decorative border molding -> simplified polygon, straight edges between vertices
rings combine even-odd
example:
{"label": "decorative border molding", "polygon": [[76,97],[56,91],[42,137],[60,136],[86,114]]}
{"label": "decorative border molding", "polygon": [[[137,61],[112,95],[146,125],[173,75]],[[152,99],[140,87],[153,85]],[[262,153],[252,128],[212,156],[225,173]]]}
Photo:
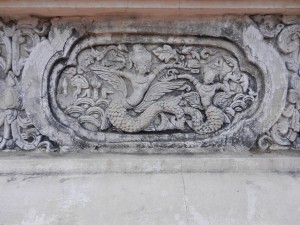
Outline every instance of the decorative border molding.
{"label": "decorative border molding", "polygon": [[287,100],[285,107],[279,119],[272,127],[272,128],[259,138],[258,145],[261,150],[282,149],[299,149],[300,145],[299,133],[300,129],[300,116],[299,112],[300,108],[299,103],[300,77],[300,27],[299,23],[300,21],[299,17],[278,16],[270,15],[263,16],[259,15],[251,17],[258,24],[260,31],[264,35],[264,39],[272,42],[278,49],[285,62],[287,68],[289,72],[287,76],[288,80],[288,90],[286,98]]}
{"label": "decorative border molding", "polygon": [[300,3],[294,0],[262,0],[245,0],[241,1],[231,0],[214,0],[206,1],[184,0],[170,0],[166,1],[156,0],[145,0],[141,1],[137,0],[103,0],[99,1],[95,0],[87,0],[83,2],[78,0],[64,0],[58,1],[36,0],[25,0],[21,1],[15,0],[2,0],[0,3],[0,12],[2,16],[24,16],[33,15],[45,17],[51,17],[60,16],[64,17],[69,16],[106,16],[110,15],[123,17],[126,16],[138,16],[143,18],[148,17],[179,18],[208,15],[219,15],[234,14],[238,15],[249,14],[276,14],[299,15]]}
{"label": "decorative border molding", "polygon": [[[258,15],[249,17],[245,16],[236,17],[230,16],[194,20],[182,19],[158,22],[150,19],[139,20],[129,19],[111,21],[109,18],[63,18],[41,19],[35,18],[16,20],[3,19],[1,26],[1,79],[0,108],[2,131],[0,148],[31,150],[41,147],[48,149],[57,149],[77,151],[84,147],[89,149],[102,148],[105,153],[105,147],[117,147],[122,152],[172,152],[164,148],[169,147],[174,148],[174,152],[204,152],[216,149],[240,151],[258,148],[262,150],[275,149],[299,149],[299,102],[297,90],[299,72],[299,17],[272,15]],[[103,137],[105,141],[99,141],[99,134],[91,132],[80,133],[77,129],[70,128],[70,120],[59,121],[58,115],[53,114],[52,104],[57,80],[50,81],[56,61],[60,62],[60,57],[68,58],[74,48],[78,47],[79,40],[88,40],[89,47],[96,48],[96,52],[102,48],[96,46],[121,44],[132,49],[134,45],[143,44],[147,53],[151,49],[143,39],[148,40],[151,35],[153,39],[152,44],[158,44],[157,50],[153,49],[152,57],[158,57],[157,62],[173,60],[171,56],[166,60],[160,53],[173,45],[180,46],[170,50],[179,52],[189,44],[196,46],[192,41],[206,37],[219,40],[216,44],[206,42],[211,46],[226,48],[219,43],[226,40],[236,45],[240,52],[235,54],[239,66],[243,67],[243,57],[258,68],[259,73],[252,69],[249,74],[253,73],[256,80],[259,101],[252,110],[251,116],[240,116],[241,122],[233,122],[234,126],[211,135],[198,136],[189,134],[161,135],[144,135],[111,134]],[[195,53],[200,54],[200,48],[194,47]],[[102,72],[97,76],[105,80]],[[200,68],[203,74],[205,62]],[[133,50],[128,50],[128,55],[133,54]],[[111,123],[118,128],[110,116]],[[204,60],[199,54],[199,62]],[[177,38],[179,42],[169,41]],[[97,38],[105,41],[98,43]],[[227,47],[231,45],[224,42]],[[134,62],[136,69],[138,65]],[[201,102],[202,97],[199,91]],[[96,37],[94,42],[92,37]]]}

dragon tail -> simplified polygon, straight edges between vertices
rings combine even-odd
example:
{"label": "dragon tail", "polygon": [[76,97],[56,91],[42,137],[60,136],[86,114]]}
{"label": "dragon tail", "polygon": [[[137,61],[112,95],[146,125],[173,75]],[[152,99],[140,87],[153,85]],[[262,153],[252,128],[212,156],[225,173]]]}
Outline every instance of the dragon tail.
{"label": "dragon tail", "polygon": [[220,129],[222,126],[225,120],[225,119],[224,115],[222,111],[216,107],[213,106],[209,106],[206,111],[205,113],[207,118],[206,122],[202,123],[199,126],[199,121],[193,121],[193,129],[199,134],[205,134],[212,133]]}

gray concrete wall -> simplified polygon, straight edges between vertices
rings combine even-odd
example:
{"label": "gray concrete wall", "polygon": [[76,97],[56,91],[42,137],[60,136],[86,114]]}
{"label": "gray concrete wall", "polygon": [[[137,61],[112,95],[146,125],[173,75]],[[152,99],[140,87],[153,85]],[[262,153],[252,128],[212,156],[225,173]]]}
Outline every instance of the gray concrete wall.
{"label": "gray concrete wall", "polygon": [[0,159],[0,224],[7,225],[44,225],[51,224],[67,225],[71,224],[128,225],[193,225],[281,225],[285,224],[296,225],[300,224],[300,178],[299,174],[300,166],[300,155],[293,153],[276,153],[259,155],[255,154],[215,154],[191,156],[170,155],[166,156],[118,155],[95,155],[75,154],[71,155],[23,154],[19,155],[3,153]]}

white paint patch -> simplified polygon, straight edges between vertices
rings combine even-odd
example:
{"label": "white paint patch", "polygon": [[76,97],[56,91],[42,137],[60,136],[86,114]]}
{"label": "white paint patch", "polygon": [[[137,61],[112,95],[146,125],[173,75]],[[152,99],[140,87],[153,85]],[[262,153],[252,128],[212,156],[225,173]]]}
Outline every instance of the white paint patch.
{"label": "white paint patch", "polygon": [[57,224],[55,223],[59,221],[56,221],[55,217],[52,216],[47,218],[45,214],[38,214],[38,212],[34,209],[30,209],[27,216],[21,223],[21,225],[48,225]]}
{"label": "white paint patch", "polygon": [[83,187],[76,186],[68,184],[64,184],[64,187],[63,187],[65,195],[64,195],[62,207],[65,208],[69,208],[71,207],[83,205],[83,206],[90,201],[90,199],[87,195],[88,191],[86,187]]}
{"label": "white paint patch", "polygon": [[256,211],[256,201],[257,203],[256,191],[251,187],[247,187],[247,221],[250,222],[252,221],[255,215]]}
{"label": "white paint patch", "polygon": [[151,163],[144,163],[143,168],[144,166],[144,171],[147,172],[160,172],[162,168],[161,161],[158,160],[158,161]]}
{"label": "white paint patch", "polygon": [[163,197],[167,197],[168,196],[168,192],[164,190],[162,191],[161,192],[161,196]]}
{"label": "white paint patch", "polygon": [[175,214],[174,219],[175,217],[175,219],[178,223],[176,224],[181,225],[187,225],[182,219],[180,215],[181,214]]}
{"label": "white paint patch", "polygon": [[197,225],[210,225],[209,221],[196,210],[195,207],[191,206],[189,211],[190,211],[190,213],[191,217],[189,217],[190,221],[192,221]]}

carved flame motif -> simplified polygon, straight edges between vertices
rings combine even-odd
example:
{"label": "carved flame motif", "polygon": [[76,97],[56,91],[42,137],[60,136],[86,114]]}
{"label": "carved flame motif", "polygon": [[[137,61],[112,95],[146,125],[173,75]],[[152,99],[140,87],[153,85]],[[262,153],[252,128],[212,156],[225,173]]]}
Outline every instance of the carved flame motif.
{"label": "carved flame motif", "polygon": [[112,132],[116,130],[130,133],[172,130],[186,132],[194,132],[198,134],[211,134],[231,124],[235,117],[250,107],[257,97],[255,80],[250,75],[240,69],[238,59],[231,53],[223,49],[215,47],[195,46],[149,45],[143,44],[94,46],[79,53],[76,60],[76,65],[68,66],[62,71],[58,85],[56,99],[61,110],[68,116],[76,119],[82,128],[95,132]]}

